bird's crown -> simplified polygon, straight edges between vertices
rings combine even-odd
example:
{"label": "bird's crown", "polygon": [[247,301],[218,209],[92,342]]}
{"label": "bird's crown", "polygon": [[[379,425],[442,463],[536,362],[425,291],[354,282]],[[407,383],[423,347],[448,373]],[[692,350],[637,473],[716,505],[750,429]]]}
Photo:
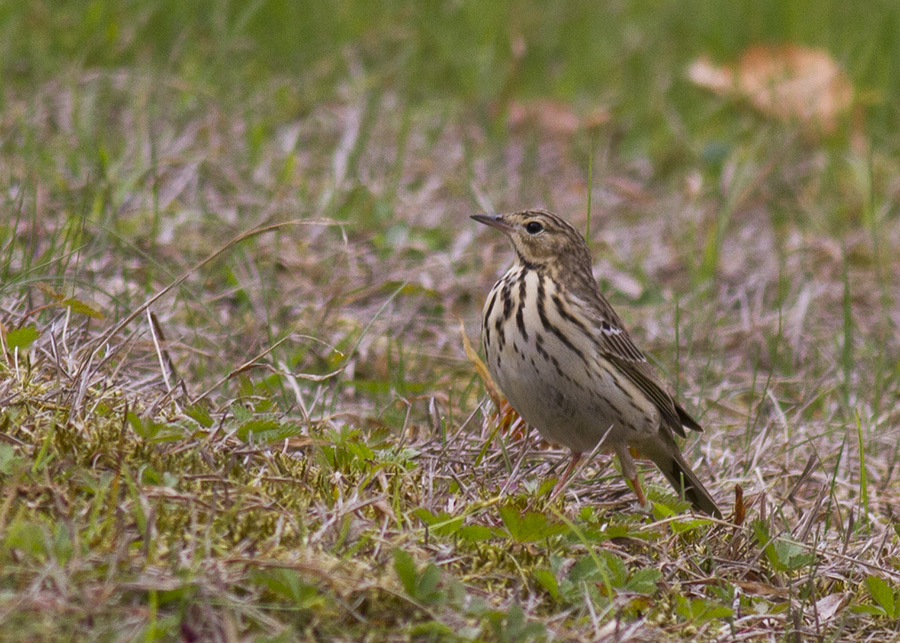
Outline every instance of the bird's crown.
{"label": "bird's crown", "polygon": [[558,216],[546,210],[526,210],[518,212],[496,215],[474,215],[473,219],[497,229],[509,237],[512,242],[520,262],[530,267],[551,269],[560,264],[586,265],[590,272],[591,261],[588,248],[581,234],[570,224]]}

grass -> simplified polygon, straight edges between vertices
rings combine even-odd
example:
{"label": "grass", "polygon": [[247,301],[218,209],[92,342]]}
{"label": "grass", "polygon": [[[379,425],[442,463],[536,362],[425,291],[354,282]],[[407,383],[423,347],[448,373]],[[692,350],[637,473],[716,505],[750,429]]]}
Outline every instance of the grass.
{"label": "grass", "polygon": [[[4,189],[0,222],[0,623],[4,640],[754,640],[889,641],[897,637],[900,596],[896,488],[898,404],[897,278],[900,241],[896,183],[896,8],[883,2],[852,13],[845,4],[675,2],[541,5],[494,3],[120,3],[100,0],[63,6],[38,1],[0,6],[0,173]],[[503,241],[469,223],[470,212],[548,205],[587,230],[605,292],[707,431],[684,449],[721,504],[744,519],[719,523],[687,514],[650,466],[643,471],[654,509],[640,512],[610,459],[601,453],[583,468],[561,501],[548,497],[564,456],[515,426],[504,430],[464,349],[458,322],[476,347],[483,297],[513,256]],[[759,40],[824,46],[847,71],[859,92],[858,112],[825,139],[690,86],[684,65],[703,52],[725,61]],[[513,126],[513,112],[538,100],[584,118],[602,108],[606,118],[572,131],[532,115]]]}

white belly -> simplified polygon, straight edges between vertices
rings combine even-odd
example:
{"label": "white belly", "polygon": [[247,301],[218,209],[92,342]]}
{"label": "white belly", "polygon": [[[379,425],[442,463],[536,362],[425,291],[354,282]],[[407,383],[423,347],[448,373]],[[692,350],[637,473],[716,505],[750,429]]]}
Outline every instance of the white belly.
{"label": "white belly", "polygon": [[[504,323],[502,337],[495,327],[484,330],[491,333],[490,346],[485,347],[491,374],[515,410],[547,440],[578,452],[591,452],[602,439],[608,446],[636,441],[656,433],[659,426],[659,415],[654,405],[625,377],[614,378],[611,374],[612,366],[600,355],[591,339],[578,332],[564,333],[571,347],[549,329],[566,329],[566,323],[550,304],[544,306],[545,326],[537,310],[538,273],[531,271],[526,274],[526,306],[523,310],[525,334],[521,332],[513,312]],[[552,283],[544,279],[544,289],[552,289]],[[545,291],[545,303],[555,293]]]}

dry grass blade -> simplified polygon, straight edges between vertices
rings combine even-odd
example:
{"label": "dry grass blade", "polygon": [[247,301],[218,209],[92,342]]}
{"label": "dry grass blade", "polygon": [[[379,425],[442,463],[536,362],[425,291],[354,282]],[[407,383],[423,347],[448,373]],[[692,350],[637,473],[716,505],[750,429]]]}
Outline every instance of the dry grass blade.
{"label": "dry grass blade", "polygon": [[491,399],[498,411],[503,408],[505,401],[486,366],[478,354],[472,346],[468,338],[463,321],[458,319],[460,335],[466,356],[474,367],[479,378],[482,382],[488,395]]}
{"label": "dry grass blade", "polygon": [[[803,37],[835,47],[827,57],[790,45],[737,54],[713,91],[737,97],[735,104],[673,83],[695,52],[733,50],[759,30],[794,34],[796,13],[753,4],[687,13],[683,2],[633,3],[516,3],[514,16],[490,3],[444,3],[438,11],[411,3],[322,2],[311,22],[297,3],[255,3],[244,13],[167,0],[141,4],[97,0],[89,13],[74,3],[6,3],[2,60],[0,268],[0,638],[11,643],[41,640],[241,640],[718,641],[893,641],[898,623],[900,367],[900,229],[894,113],[900,52],[892,43],[893,4],[858,12],[827,0],[822,14],[842,19],[805,21]],[[510,413],[464,328],[477,328],[485,295],[510,255],[506,245],[469,225],[474,203],[485,213],[548,206],[586,230],[602,290],[705,428],[684,457],[701,464],[719,498],[735,488],[735,526],[692,515],[650,465],[638,464],[650,507],[642,508],[605,458],[584,461],[561,498],[549,498],[566,454],[547,445]],[[261,221],[285,221],[254,227],[221,245],[222,234]]]}

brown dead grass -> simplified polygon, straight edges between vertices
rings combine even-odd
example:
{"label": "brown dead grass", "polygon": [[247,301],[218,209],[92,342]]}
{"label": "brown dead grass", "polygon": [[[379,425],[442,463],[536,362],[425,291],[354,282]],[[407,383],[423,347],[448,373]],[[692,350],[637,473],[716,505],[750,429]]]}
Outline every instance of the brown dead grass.
{"label": "brown dead grass", "polygon": [[[488,139],[465,108],[412,110],[392,94],[365,95],[355,83],[295,118],[266,105],[244,105],[259,122],[191,95],[175,83],[125,73],[89,75],[68,86],[47,85],[33,97],[8,96],[2,127],[43,136],[48,160],[31,168],[13,153],[0,164],[11,191],[5,207],[18,209],[3,249],[13,281],[4,286],[0,319],[6,331],[34,322],[42,336],[27,352],[5,350],[0,395],[3,440],[29,465],[4,474],[0,524],[68,524],[82,549],[64,564],[6,545],[1,621],[19,627],[35,614],[54,614],[83,634],[100,627],[114,638],[136,636],[154,618],[179,618],[181,636],[233,640],[286,627],[319,638],[374,625],[391,638],[430,618],[458,629],[473,623],[463,610],[415,604],[391,572],[390,551],[400,545],[464,584],[468,592],[504,611],[514,601],[563,640],[892,640],[896,623],[850,612],[849,605],[869,601],[860,584],[871,574],[898,584],[897,488],[900,223],[896,215],[896,161],[873,151],[870,164],[766,130],[724,160],[720,173],[693,159],[669,176],[618,149],[613,123],[597,135],[590,235],[597,275],[642,345],[660,361],[706,429],[685,451],[724,506],[740,484],[749,502],[748,523],[676,535],[667,523],[637,514],[630,495],[603,455],[584,469],[562,503],[551,508],[535,488],[560,462],[529,437],[517,442],[499,438],[457,333],[459,317],[476,347],[482,298],[512,257],[500,239],[480,233],[467,214],[545,205],[584,227],[587,192],[585,141],[523,125],[505,140]],[[530,571],[550,565],[546,542],[478,545],[429,535],[413,508],[464,516],[468,524],[503,529],[494,506],[507,502],[577,522],[585,507],[600,513],[592,527],[627,524],[627,538],[566,544],[563,567],[595,548],[617,553],[631,569],[660,569],[659,594],[635,615],[632,596],[619,596],[605,615],[554,603],[533,582]],[[252,575],[269,567],[293,570],[328,598],[305,619],[268,609],[272,601]],[[767,612],[739,607],[731,621],[686,622],[673,615],[676,596],[708,597],[707,588],[724,584]],[[374,469],[328,460],[332,430],[360,430],[364,441],[414,449]],[[791,572],[773,569],[748,524],[751,519],[793,539],[816,563]],[[299,424],[297,435],[265,446],[235,437],[245,413]],[[49,301],[28,279],[38,278],[104,312],[100,322],[57,308],[31,314]],[[140,440],[124,418],[126,411],[177,429],[171,441]],[[207,264],[202,260],[243,230],[290,220],[302,221],[236,242]],[[151,601],[189,585],[194,593],[181,614]],[[203,393],[214,424],[204,428],[186,419],[185,410]],[[114,145],[107,167],[66,161],[87,156],[95,144]],[[174,474],[178,484],[156,484],[140,476],[143,467]],[[115,327],[150,300],[164,340],[143,313]],[[44,621],[22,632],[54,632],[57,624]],[[256,145],[247,133],[256,123],[265,132]],[[107,483],[105,500],[83,489]]]}

